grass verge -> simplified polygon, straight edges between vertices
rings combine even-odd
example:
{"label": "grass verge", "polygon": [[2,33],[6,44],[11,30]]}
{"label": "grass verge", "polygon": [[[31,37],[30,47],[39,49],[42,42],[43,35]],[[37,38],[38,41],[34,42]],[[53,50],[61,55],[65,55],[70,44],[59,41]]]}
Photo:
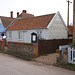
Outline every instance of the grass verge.
{"label": "grass verge", "polygon": [[75,64],[66,63],[68,64],[61,63],[57,63],[55,64],[54,65],[54,66],[59,67],[70,70],[75,71]]}
{"label": "grass verge", "polygon": [[35,60],[36,58],[37,57],[25,56],[19,53],[11,52],[10,52],[6,50],[0,50],[1,53],[9,54],[17,57],[20,58],[27,60]]}

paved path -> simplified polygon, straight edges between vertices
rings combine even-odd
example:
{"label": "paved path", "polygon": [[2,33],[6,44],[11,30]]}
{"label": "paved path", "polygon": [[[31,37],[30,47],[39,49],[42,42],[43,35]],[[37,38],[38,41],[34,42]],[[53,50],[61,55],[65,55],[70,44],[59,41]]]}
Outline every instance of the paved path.
{"label": "paved path", "polygon": [[9,55],[0,53],[0,75],[75,75],[75,72],[73,71],[68,70],[56,67],[52,66],[45,65],[40,63],[38,63],[31,61],[25,61],[18,58],[13,57]]}

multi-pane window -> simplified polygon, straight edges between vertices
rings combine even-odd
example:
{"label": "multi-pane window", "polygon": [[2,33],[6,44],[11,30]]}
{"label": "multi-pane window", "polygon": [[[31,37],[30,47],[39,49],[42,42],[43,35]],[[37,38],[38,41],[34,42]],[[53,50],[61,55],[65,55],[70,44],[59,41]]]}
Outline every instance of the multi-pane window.
{"label": "multi-pane window", "polygon": [[21,39],[22,39],[22,32],[19,31],[18,34],[18,38]]}
{"label": "multi-pane window", "polygon": [[9,38],[12,38],[12,32],[10,30],[9,34]]}

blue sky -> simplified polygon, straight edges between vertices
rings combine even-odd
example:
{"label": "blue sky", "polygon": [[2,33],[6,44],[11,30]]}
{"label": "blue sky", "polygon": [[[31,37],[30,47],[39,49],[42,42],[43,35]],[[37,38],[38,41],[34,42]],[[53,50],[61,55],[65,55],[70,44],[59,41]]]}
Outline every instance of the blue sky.
{"label": "blue sky", "polygon": [[[10,11],[13,11],[14,13],[14,17],[16,17],[16,13],[19,12],[20,12],[21,14],[22,10],[27,10],[27,13],[30,13],[35,15],[36,16],[48,14],[52,13],[56,13],[58,10],[60,12],[66,24],[67,22],[67,4],[66,0],[0,0],[0,16],[10,16]],[[70,4],[70,23],[72,23],[73,19],[73,4],[74,3]],[[73,0],[71,0],[69,1],[73,2]]]}

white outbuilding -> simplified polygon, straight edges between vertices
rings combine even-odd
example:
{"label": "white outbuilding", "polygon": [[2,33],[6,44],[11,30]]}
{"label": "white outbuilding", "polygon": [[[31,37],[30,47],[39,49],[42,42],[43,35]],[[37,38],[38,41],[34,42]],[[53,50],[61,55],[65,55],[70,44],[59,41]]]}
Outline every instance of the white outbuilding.
{"label": "white outbuilding", "polygon": [[7,41],[19,42],[32,43],[37,43],[37,39],[47,39],[45,40],[54,39],[66,39],[67,37],[67,32],[68,30],[64,21],[63,20],[63,19],[59,12],[55,13],[54,13],[46,15],[34,17],[18,19],[18,18],[12,23],[11,24],[7,29],[6,31]]}

